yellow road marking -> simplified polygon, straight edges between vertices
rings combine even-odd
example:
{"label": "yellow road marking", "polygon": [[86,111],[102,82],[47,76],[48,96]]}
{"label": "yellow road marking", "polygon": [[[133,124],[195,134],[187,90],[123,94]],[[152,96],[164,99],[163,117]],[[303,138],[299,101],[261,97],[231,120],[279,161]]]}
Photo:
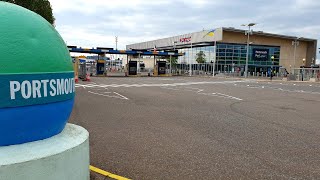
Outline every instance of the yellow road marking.
{"label": "yellow road marking", "polygon": [[118,180],[130,180],[130,179],[116,175],[109,172],[107,172],[105,171],[90,165],[90,170],[92,171],[108,177]]}

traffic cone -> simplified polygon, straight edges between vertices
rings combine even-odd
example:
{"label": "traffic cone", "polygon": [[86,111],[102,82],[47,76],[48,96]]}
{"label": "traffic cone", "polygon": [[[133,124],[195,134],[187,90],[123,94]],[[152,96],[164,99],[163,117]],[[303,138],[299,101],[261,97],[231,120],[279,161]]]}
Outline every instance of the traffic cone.
{"label": "traffic cone", "polygon": [[86,81],[90,82],[90,75],[88,74],[86,74]]}

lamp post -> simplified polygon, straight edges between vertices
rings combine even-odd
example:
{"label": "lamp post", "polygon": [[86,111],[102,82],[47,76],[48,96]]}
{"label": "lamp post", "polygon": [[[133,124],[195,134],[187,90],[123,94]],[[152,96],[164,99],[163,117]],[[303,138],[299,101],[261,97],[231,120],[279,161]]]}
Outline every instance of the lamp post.
{"label": "lamp post", "polygon": [[215,75],[215,68],[216,60],[217,46],[217,41],[214,41],[214,54],[213,65],[212,72],[213,70],[212,74],[213,78]]}
{"label": "lamp post", "polygon": [[272,82],[273,72],[274,58],[274,56],[271,56],[272,63],[270,71],[270,79]]}
{"label": "lamp post", "polygon": [[246,59],[245,74],[245,78],[247,78],[248,72],[248,67],[249,51],[249,47],[250,41],[249,43],[250,37],[251,34],[252,36],[252,32],[251,27],[255,26],[257,24],[255,23],[250,23],[248,24],[242,24],[242,26],[246,26],[249,28],[247,29],[249,30],[245,31],[245,35],[247,35],[247,46]]}
{"label": "lamp post", "polygon": [[306,59],[304,58],[301,60],[303,61],[302,70],[302,81],[304,81],[304,71],[305,63]]}
{"label": "lamp post", "polygon": [[193,52],[192,41],[191,44],[191,58],[189,58],[189,62],[190,60],[189,65],[189,76],[192,76],[192,67],[191,62],[193,58]]}
{"label": "lamp post", "polygon": [[299,47],[300,42],[298,40],[301,38],[299,37],[300,38],[296,37],[296,38],[293,42],[292,40],[292,44],[294,47],[294,61],[293,68],[295,68],[296,58],[296,50],[298,45]]}
{"label": "lamp post", "polygon": [[[170,55],[170,75],[172,75],[172,55]],[[178,42],[176,41],[171,42],[173,43],[173,48],[175,54],[175,44]]]}
{"label": "lamp post", "polygon": [[118,36],[115,36],[116,48],[117,51],[118,43]]}

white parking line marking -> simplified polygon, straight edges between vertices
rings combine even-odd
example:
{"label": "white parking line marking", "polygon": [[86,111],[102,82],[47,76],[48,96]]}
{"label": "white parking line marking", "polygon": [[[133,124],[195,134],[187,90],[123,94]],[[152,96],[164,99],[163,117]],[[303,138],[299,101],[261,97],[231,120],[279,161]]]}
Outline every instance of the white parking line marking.
{"label": "white parking line marking", "polygon": [[89,93],[102,96],[107,97],[116,98],[126,100],[130,100],[128,98],[121,95],[115,92],[113,92],[119,96],[111,96],[103,94],[90,91],[88,91]]}
{"label": "white parking line marking", "polygon": [[233,99],[241,101],[244,100],[233,96],[232,96],[220,93],[215,93],[219,95],[220,95]]}
{"label": "white parking line marking", "polygon": [[189,82],[181,83],[163,84],[112,84],[108,85],[102,84],[97,85],[89,84],[90,85],[82,84],[76,84],[76,87],[92,87],[90,88],[98,87],[102,88],[111,87],[117,88],[118,87],[159,87],[176,86],[184,86],[195,85],[212,84],[226,84],[244,82],[251,82],[249,81],[222,81],[218,82],[206,81],[204,82]]}
{"label": "white parking line marking", "polygon": [[118,95],[124,99],[129,100],[128,98],[116,92],[113,92]]}

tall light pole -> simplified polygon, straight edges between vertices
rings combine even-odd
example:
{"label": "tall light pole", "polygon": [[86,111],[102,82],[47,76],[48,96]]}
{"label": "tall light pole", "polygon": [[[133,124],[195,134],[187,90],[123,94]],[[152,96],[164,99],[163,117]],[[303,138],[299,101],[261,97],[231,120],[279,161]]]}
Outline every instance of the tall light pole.
{"label": "tall light pole", "polygon": [[117,51],[118,38],[118,36],[115,36],[116,49]]}
{"label": "tall light pole", "polygon": [[272,82],[273,72],[274,58],[274,56],[271,56],[272,63],[270,71],[270,79]]}
{"label": "tall light pole", "polygon": [[306,59],[304,57],[302,60],[303,64],[302,69],[302,81],[304,81],[304,70]]}
{"label": "tall light pole", "polygon": [[190,60],[189,65],[189,76],[192,76],[192,70],[191,61],[193,57],[193,52],[192,41],[191,44],[191,58],[189,58],[189,62]]}
{"label": "tall light pole", "polygon": [[248,24],[242,24],[242,26],[246,26],[249,28],[247,29],[249,30],[245,31],[245,35],[247,35],[247,46],[246,59],[245,74],[245,78],[247,78],[248,72],[248,68],[249,52],[250,36],[252,33],[251,26],[252,28],[255,24],[256,26],[256,23],[250,23]]}
{"label": "tall light pole", "polygon": [[296,50],[298,45],[299,47],[299,43],[300,44],[298,40],[301,38],[296,38],[293,42],[292,40],[292,44],[294,47],[294,63],[293,68],[295,68],[296,58]]}
{"label": "tall light pole", "polygon": [[214,41],[214,46],[215,44],[214,49],[214,53],[213,66],[212,72],[213,71],[212,73],[214,78],[215,74],[215,67],[216,61],[217,47],[217,41]]}
{"label": "tall light pole", "polygon": [[[172,55],[170,55],[170,76],[172,73]],[[171,42],[173,43],[173,48],[175,54],[175,44],[178,42],[176,41]]]}

